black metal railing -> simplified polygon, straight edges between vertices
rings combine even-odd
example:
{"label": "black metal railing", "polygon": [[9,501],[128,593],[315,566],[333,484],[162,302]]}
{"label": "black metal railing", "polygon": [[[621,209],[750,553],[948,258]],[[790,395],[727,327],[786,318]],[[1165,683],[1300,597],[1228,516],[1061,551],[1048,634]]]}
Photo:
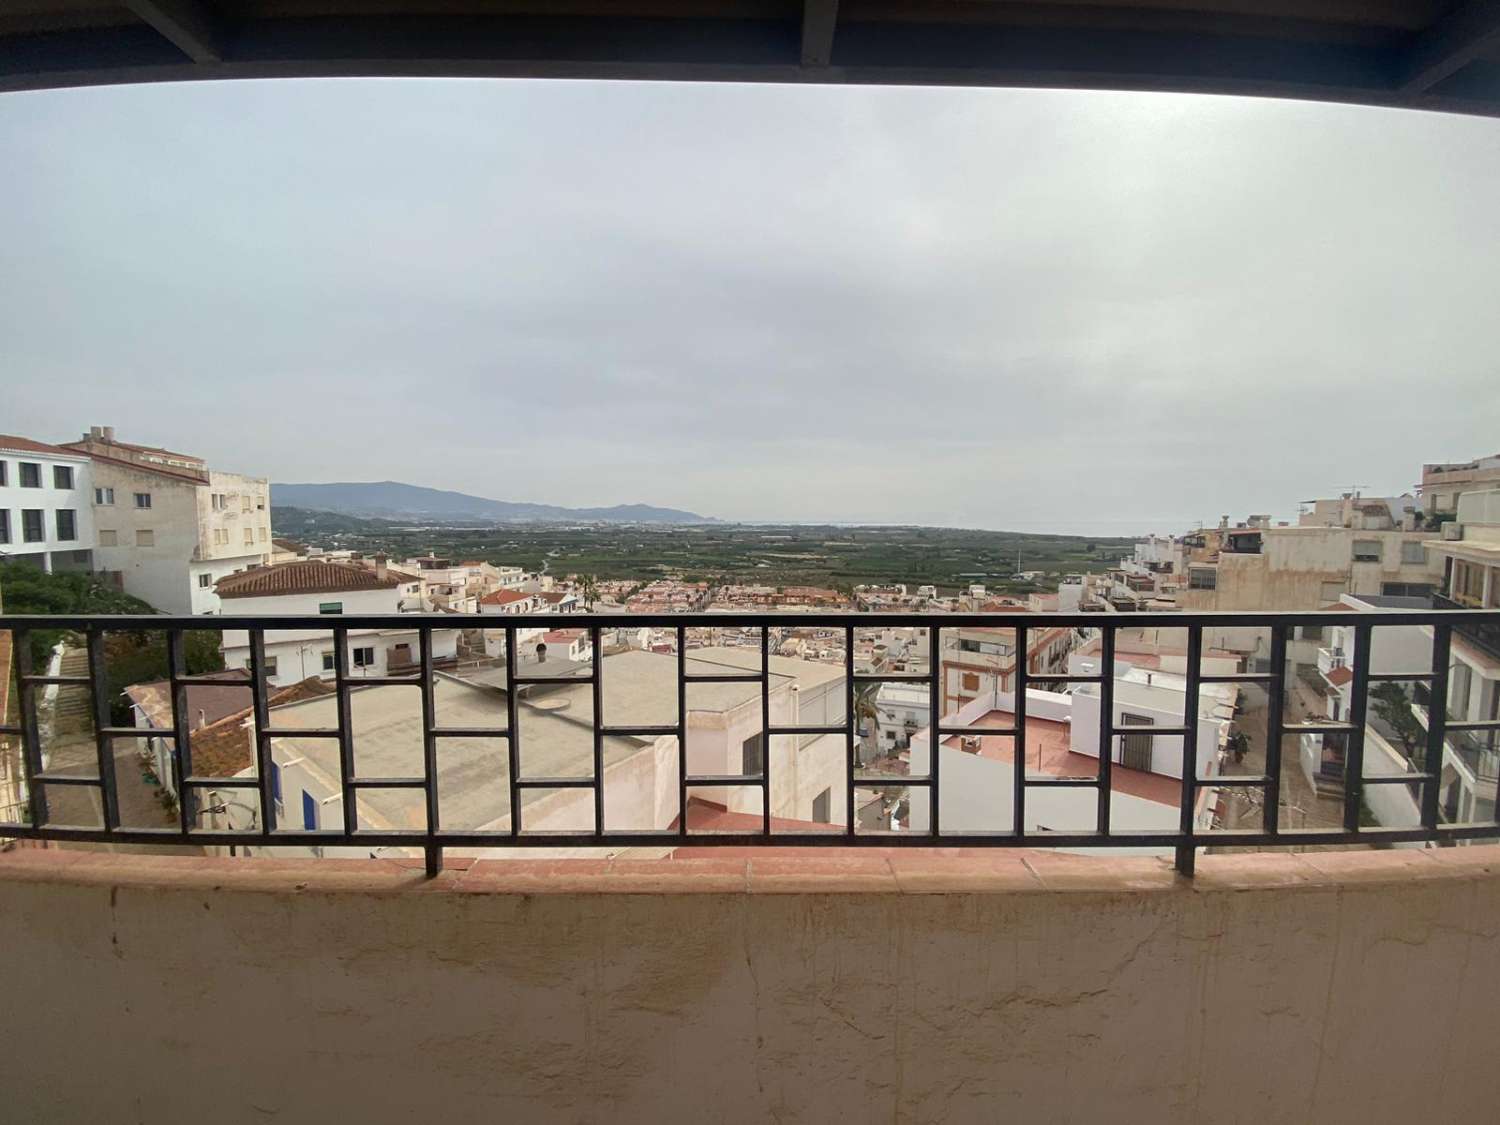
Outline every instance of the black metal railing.
{"label": "black metal railing", "polygon": [[[740,613],[571,616],[567,627],[588,630],[593,657],[586,664],[518,661],[522,633],[558,627],[554,615],[489,617],[457,615],[145,617],[0,617],[0,629],[13,632],[19,718],[0,729],[0,739],[18,740],[27,797],[24,817],[0,824],[0,836],[57,841],[211,846],[414,849],[436,873],[447,848],[707,846],[761,844],[796,846],[1135,847],[1174,851],[1178,869],[1190,875],[1198,847],[1302,846],[1454,841],[1500,836],[1500,823],[1443,824],[1439,806],[1443,741],[1455,733],[1500,729],[1500,722],[1446,722],[1451,631],[1500,624],[1500,611],[1352,610],[1332,613],[942,614]],[[1142,732],[1119,718],[1114,661],[1118,631],[1142,627],[1181,630],[1185,652],[1181,724],[1152,726],[1153,737],[1182,740],[1170,826],[1141,830],[1112,824],[1113,779],[1122,736]],[[986,726],[945,713],[945,659],[963,660],[946,639],[958,629],[988,628],[1013,633],[1013,651],[1026,652],[1029,631],[1062,627],[1101,631],[1101,651],[1094,675],[1032,674],[1021,661],[1014,669],[1006,724]],[[244,631],[248,653],[248,762],[232,776],[206,776],[197,769],[188,692],[194,685],[225,681],[188,672],[189,636],[204,630]],[[1097,773],[1092,778],[1028,772],[1029,707],[1028,688],[1043,679],[1051,688],[1094,683],[1099,712]],[[1009,829],[974,833],[943,825],[943,743],[965,737],[1011,740]],[[677,706],[668,721],[610,725],[605,690],[613,671],[604,640],[618,629],[644,626],[665,633]],[[1309,732],[1338,736],[1344,742],[1345,779],[1341,827],[1290,830],[1279,822],[1284,736]],[[1297,627],[1353,625],[1351,704],[1344,722],[1288,722],[1288,694],[1296,683],[1287,643]],[[271,721],[276,687],[267,681],[268,633],[325,632],[333,643],[332,725],[305,729]],[[1417,682],[1431,699],[1424,772],[1366,777],[1362,763],[1369,685],[1382,681]],[[1265,769],[1252,777],[1199,769],[1200,689],[1209,684],[1234,684],[1266,696]],[[879,683],[925,684],[928,690],[927,769],[894,775],[861,766],[864,691]],[[775,725],[771,696],[788,682],[774,645],[789,631],[817,629],[841,634],[844,655],[832,678],[844,709],[838,721]],[[842,739],[843,824],[785,817],[772,806],[778,765],[771,740],[831,735]],[[105,638],[118,633],[164,634],[171,725],[145,729],[112,721]],[[751,690],[738,706],[758,706],[759,752],[746,745],[744,773],[690,773],[690,689],[739,683]],[[393,777],[364,774],[354,710],[361,692],[396,685],[414,687],[420,695],[419,768]],[[504,665],[486,669],[494,722],[456,726],[438,706],[434,640],[459,628],[504,638]],[[612,830],[605,810],[609,759],[623,740],[675,765],[675,813],[665,825]],[[114,739],[170,739],[177,823],[166,828],[122,825]],[[501,794],[489,827],[446,828],[442,810],[453,795],[439,769],[439,743],[484,738],[504,743],[503,770],[488,779]],[[323,739],[337,752],[328,804],[340,806],[336,826],[287,824],[279,788],[286,741],[305,745]],[[97,770],[86,775],[49,770],[38,700],[52,687],[88,692]],[[416,675],[355,676],[351,633],[372,630],[416,631]],[[1207,675],[1201,668],[1205,633],[1259,629],[1268,641],[1270,671]],[[859,630],[925,629],[907,672],[856,671],[854,654]],[[569,726],[555,728],[586,749],[575,771],[539,775],[522,769],[523,749],[536,739],[535,716],[546,712]],[[1094,791],[1092,830],[1028,828],[1027,799],[1048,789]],[[760,791],[760,815],[710,831],[695,831],[689,814],[692,789]],[[1371,673],[1373,630],[1417,627],[1432,637],[1428,669]],[[927,823],[921,830],[869,831],[859,823],[858,790],[926,798]],[[1420,790],[1420,823],[1388,827],[1360,823],[1364,789],[1389,782]],[[697,633],[737,627],[759,630],[759,643],[739,666],[706,670],[692,654]],[[41,630],[69,630],[87,654],[87,675],[51,675],[34,667],[31,639]],[[1222,830],[1202,821],[1205,790],[1259,790],[1260,825]],[[361,800],[374,789],[420,793],[417,824],[365,826]],[[46,795],[53,786],[82,786],[98,797],[98,824],[86,827],[52,822]],[[527,830],[525,807],[538,791],[577,794],[576,822],[560,830]],[[250,824],[205,826],[202,813],[229,808],[236,789],[259,802]],[[547,693],[587,685],[577,709],[548,708]]]}

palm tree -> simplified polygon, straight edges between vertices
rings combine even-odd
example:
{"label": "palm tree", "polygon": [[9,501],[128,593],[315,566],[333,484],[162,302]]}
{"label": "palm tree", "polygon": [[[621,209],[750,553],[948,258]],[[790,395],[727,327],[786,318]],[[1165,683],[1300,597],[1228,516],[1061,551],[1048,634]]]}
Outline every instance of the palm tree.
{"label": "palm tree", "polygon": [[586,609],[591,611],[598,594],[597,577],[591,573],[582,577],[581,589]]}
{"label": "palm tree", "polygon": [[862,752],[863,745],[858,732],[867,721],[873,728],[878,749],[878,735],[879,711],[876,700],[880,685],[876,683],[864,683],[856,686],[854,697],[854,716],[856,733],[854,750],[856,767],[863,768],[864,764]]}

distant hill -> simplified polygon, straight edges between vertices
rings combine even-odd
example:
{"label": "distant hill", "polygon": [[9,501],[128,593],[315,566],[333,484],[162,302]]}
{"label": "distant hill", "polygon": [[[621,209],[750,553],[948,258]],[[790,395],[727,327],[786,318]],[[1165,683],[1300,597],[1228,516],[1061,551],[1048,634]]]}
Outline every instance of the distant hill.
{"label": "distant hill", "polygon": [[680,524],[716,522],[713,518],[682,510],[635,504],[596,508],[570,508],[552,505],[495,500],[456,492],[387,481],[379,482],[307,483],[272,484],[272,504],[366,516],[397,519],[450,519],[513,522],[539,521],[570,522],[666,523]]}

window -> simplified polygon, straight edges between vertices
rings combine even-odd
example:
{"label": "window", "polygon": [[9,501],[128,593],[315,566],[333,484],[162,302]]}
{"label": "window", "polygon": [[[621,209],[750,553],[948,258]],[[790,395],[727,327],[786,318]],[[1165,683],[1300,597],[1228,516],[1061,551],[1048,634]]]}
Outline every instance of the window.
{"label": "window", "polygon": [[1379,541],[1369,540],[1355,540],[1352,547],[1352,558],[1354,562],[1381,562],[1381,545]]}
{"label": "window", "polygon": [[1324,603],[1338,602],[1345,591],[1345,584],[1337,582],[1322,582],[1320,586],[1320,600]]}
{"label": "window", "polygon": [[267,655],[263,661],[263,666],[265,674],[268,679],[272,679],[277,675],[278,667],[278,657]]}
{"label": "window", "polygon": [[966,692],[977,692],[979,689],[979,678],[977,674],[973,673],[963,673],[962,678],[962,690]]}
{"label": "window", "polygon": [[267,541],[268,537],[268,530],[265,526],[259,527],[259,537],[261,542]]}
{"label": "window", "polygon": [[152,506],[152,498],[150,492],[138,492],[134,494],[134,506],[138,509],[150,509]]}
{"label": "window", "polygon": [[0,486],[5,486],[7,483],[7,462],[0,460]]}
{"label": "window", "polygon": [[10,537],[9,510],[5,509],[0,509],[0,544],[7,544],[11,541]]}
{"label": "window", "polygon": [[222,511],[225,507],[225,498],[224,494],[216,493],[212,493],[211,498],[212,508],[217,511]]}
{"label": "window", "polygon": [[55,489],[70,490],[74,487],[74,471],[72,467],[66,466],[53,466],[53,485]]}
{"label": "window", "polygon": [[1427,560],[1426,550],[1422,543],[1417,541],[1404,541],[1401,546],[1401,560],[1403,564],[1425,564]]}
{"label": "window", "polygon": [[335,656],[333,650],[322,652],[322,671],[329,672],[335,671]]}
{"label": "window", "polygon": [[1217,571],[1212,568],[1191,568],[1189,574],[1189,589],[1210,590],[1216,590],[1217,582]]}
{"label": "window", "polygon": [[279,765],[273,761],[271,764],[271,788],[274,799],[279,806],[282,800],[281,775],[281,769]]}
{"label": "window", "polygon": [[342,602],[319,603],[318,613],[324,615],[336,615],[342,613]]}
{"label": "window", "polygon": [[813,799],[811,821],[823,824],[831,823],[831,790],[826,788]]}
{"label": "window", "polygon": [[197,584],[200,589],[208,589],[212,584],[212,576],[208,573],[203,573],[198,575],[197,580]]}
{"label": "window", "polygon": [[101,530],[97,532],[99,546],[116,546],[118,542],[117,532],[114,530]]}
{"label": "window", "polygon": [[154,546],[154,531],[150,529],[145,529],[136,531],[136,545],[139,547],[149,547]]}
{"label": "window", "polygon": [[1385,596],[1417,597],[1424,598],[1429,597],[1434,591],[1433,585],[1429,583],[1411,583],[1387,582],[1382,584],[1381,594]]}
{"label": "window", "polygon": [[95,488],[94,492],[95,500],[95,504],[99,506],[113,506],[115,502],[114,488]]}
{"label": "window", "polygon": [[241,510],[243,513],[247,513],[251,511],[251,500],[249,494],[244,494],[241,498]]}
{"label": "window", "polygon": [[68,509],[58,509],[55,513],[56,537],[60,542],[73,541],[77,539],[76,518],[76,511]]}
{"label": "window", "polygon": [[265,496],[262,494],[257,496],[257,501],[256,506],[258,510],[265,510],[266,505]]}
{"label": "window", "polygon": [[41,488],[41,465],[36,463],[19,462],[19,483],[21,488]]}
{"label": "window", "polygon": [[246,527],[244,530],[244,543],[247,545],[253,545],[254,541],[254,532],[252,528]]}
{"label": "window", "polygon": [[761,733],[757,733],[744,741],[742,745],[742,773],[747,776],[757,776],[763,773],[764,767],[763,741]]}
{"label": "window", "polygon": [[375,666],[375,651],[373,647],[357,647],[353,650],[353,662],[356,667],[366,668]]}
{"label": "window", "polygon": [[45,538],[43,511],[39,509],[22,510],[22,537],[24,542],[41,542]]}

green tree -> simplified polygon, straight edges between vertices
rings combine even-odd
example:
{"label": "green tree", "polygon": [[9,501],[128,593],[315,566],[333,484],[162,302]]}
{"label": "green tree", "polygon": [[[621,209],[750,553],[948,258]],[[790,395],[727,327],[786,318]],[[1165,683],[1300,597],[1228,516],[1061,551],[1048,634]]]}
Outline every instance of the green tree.
{"label": "green tree", "polygon": [[1375,685],[1371,691],[1371,697],[1378,717],[1400,742],[1404,753],[1409,760],[1419,765],[1419,752],[1425,745],[1426,731],[1411,709],[1411,699],[1404,687],[1399,683],[1387,681]]}
{"label": "green tree", "polygon": [[[95,575],[77,572],[49,574],[27,563],[0,563],[0,587],[4,592],[5,611],[9,614],[72,616],[77,615],[156,615],[156,610],[146,602],[104,584]],[[105,632],[106,687],[114,723],[129,723],[129,707],[120,696],[127,685],[167,677],[168,667],[165,632],[140,630]],[[184,634],[184,657],[189,675],[223,670],[218,629],[191,629]],[[33,664],[38,671],[44,667],[50,651],[58,642],[75,635],[65,630],[36,630],[29,635]]]}

